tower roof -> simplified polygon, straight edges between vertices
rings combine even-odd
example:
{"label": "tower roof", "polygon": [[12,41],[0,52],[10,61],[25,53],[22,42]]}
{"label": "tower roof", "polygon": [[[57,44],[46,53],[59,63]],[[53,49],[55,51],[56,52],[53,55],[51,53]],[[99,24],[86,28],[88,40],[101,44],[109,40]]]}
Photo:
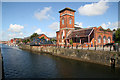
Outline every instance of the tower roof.
{"label": "tower roof", "polygon": [[76,12],[75,10],[71,9],[68,7],[65,8],[59,11],[59,13],[63,12],[63,11],[67,10],[71,11]]}

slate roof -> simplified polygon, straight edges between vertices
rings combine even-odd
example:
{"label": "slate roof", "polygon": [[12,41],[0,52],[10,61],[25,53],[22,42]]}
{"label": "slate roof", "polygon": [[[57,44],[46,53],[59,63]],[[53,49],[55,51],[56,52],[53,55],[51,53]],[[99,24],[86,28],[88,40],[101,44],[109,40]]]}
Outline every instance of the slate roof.
{"label": "slate roof", "polygon": [[40,45],[49,44],[53,44],[53,42],[49,40],[36,38],[32,38],[34,39],[31,41],[30,40],[30,45]]}
{"label": "slate roof", "polygon": [[59,13],[63,12],[63,11],[67,10],[71,11],[76,12],[75,10],[71,9],[68,7],[65,8],[59,11]]}
{"label": "slate roof", "polygon": [[66,38],[79,37],[87,37],[89,35],[93,28],[81,28],[83,29],[78,29],[71,32],[71,34]]}

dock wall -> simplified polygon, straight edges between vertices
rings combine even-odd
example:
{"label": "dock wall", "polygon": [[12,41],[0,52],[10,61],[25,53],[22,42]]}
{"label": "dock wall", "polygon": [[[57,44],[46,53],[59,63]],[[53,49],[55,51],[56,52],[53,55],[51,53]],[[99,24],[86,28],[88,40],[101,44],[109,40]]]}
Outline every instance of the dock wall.
{"label": "dock wall", "polygon": [[111,58],[114,58],[115,60],[115,67],[119,67],[120,69],[120,53],[118,52],[105,51],[101,51],[95,50],[97,51],[93,50],[89,50],[75,49],[60,48],[49,46],[44,47],[42,46],[32,46],[26,45],[22,45],[20,46],[19,47],[19,48],[35,52],[44,52],[48,53],[52,55],[66,58],[78,60],[83,61],[94,63],[100,64],[104,65],[111,66]]}

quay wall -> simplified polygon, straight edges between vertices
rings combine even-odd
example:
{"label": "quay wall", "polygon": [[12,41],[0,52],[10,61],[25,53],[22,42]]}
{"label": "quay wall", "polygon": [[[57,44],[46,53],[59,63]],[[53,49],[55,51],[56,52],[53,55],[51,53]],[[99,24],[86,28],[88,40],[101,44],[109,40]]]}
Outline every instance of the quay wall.
{"label": "quay wall", "polygon": [[3,62],[1,52],[1,46],[0,48],[0,80],[4,79],[3,78],[3,68],[2,70],[3,66]]}
{"label": "quay wall", "polygon": [[55,56],[57,56],[71,59],[83,61],[94,63],[100,64],[104,65],[111,66],[111,58],[114,58],[115,60],[115,67],[119,67],[120,69],[120,53],[118,52],[105,51],[91,50],[74,49],[60,48],[49,46],[44,47],[42,46],[34,46],[26,45],[22,45],[18,47],[21,49],[27,50],[31,51],[36,52],[45,52]]}

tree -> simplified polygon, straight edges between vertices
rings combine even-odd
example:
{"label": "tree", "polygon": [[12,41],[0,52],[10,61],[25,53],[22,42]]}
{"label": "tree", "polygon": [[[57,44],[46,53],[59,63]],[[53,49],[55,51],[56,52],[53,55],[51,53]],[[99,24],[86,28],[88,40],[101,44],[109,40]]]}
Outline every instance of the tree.
{"label": "tree", "polygon": [[54,41],[52,42],[56,41],[53,37],[50,41]]}
{"label": "tree", "polygon": [[27,39],[26,42],[30,42],[30,39]]}
{"label": "tree", "polygon": [[43,37],[41,37],[41,39],[46,39]]}
{"label": "tree", "polygon": [[119,27],[115,33],[115,42],[120,42],[120,29]]}
{"label": "tree", "polygon": [[56,44],[56,40],[53,38],[49,40],[54,44]]}
{"label": "tree", "polygon": [[36,33],[33,33],[30,37],[30,39],[35,38],[33,37],[37,37],[40,36]]}
{"label": "tree", "polygon": [[115,41],[116,37],[115,38],[115,33],[113,33],[113,41]]}
{"label": "tree", "polygon": [[74,44],[73,43],[72,38],[70,41],[70,45]]}
{"label": "tree", "polygon": [[27,40],[23,40],[22,42],[26,44],[27,42]]}

